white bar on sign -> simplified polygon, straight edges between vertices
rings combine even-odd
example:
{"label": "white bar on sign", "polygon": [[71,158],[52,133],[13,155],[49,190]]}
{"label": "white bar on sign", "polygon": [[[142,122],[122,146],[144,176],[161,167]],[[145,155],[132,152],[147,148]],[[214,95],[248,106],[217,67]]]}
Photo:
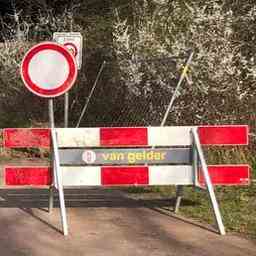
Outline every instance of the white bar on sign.
{"label": "white bar on sign", "polygon": [[100,146],[100,128],[59,128],[55,130],[57,130],[58,140],[58,144],[60,148],[63,147],[95,147]]}
{"label": "white bar on sign", "polygon": [[182,146],[191,145],[192,143],[190,131],[192,127],[190,126],[176,126],[168,127],[164,126],[166,127],[149,127],[148,130],[148,137],[149,145],[152,146]]}
{"label": "white bar on sign", "polygon": [[170,165],[168,166],[150,166],[149,169],[149,185],[192,185],[193,183],[193,175],[192,166],[186,165],[180,166],[174,166]]}
{"label": "white bar on sign", "polygon": [[61,167],[62,174],[63,178],[63,186],[100,186],[101,184],[101,167],[88,167],[72,166],[70,167]]}

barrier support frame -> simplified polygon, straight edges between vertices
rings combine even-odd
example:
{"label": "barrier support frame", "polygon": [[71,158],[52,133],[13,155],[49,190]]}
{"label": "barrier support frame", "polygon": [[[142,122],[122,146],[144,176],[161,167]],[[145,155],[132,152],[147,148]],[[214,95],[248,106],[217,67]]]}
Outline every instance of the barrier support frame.
{"label": "barrier support frame", "polygon": [[[192,128],[191,131],[193,143],[193,147],[195,147],[196,153],[194,157],[193,156],[193,160],[198,157],[198,159],[200,163],[206,186],[210,199],[214,214],[215,218],[218,228],[219,232],[222,236],[226,234],[224,225],[223,224],[221,213],[219,207],[214,190],[214,188],[209,174],[208,169],[203,152],[200,141],[197,128]],[[194,168],[193,168],[195,172],[195,179],[197,178],[197,167],[194,165],[196,164],[197,166],[198,161],[196,159],[196,163],[193,162],[193,166],[195,166],[196,168]],[[197,186],[197,181],[196,179],[195,186]]]}
{"label": "barrier support frame", "polygon": [[53,128],[52,127],[51,132],[52,142],[54,158],[54,173],[56,174],[56,178],[55,181],[57,186],[56,187],[58,191],[59,197],[60,206],[61,218],[63,233],[65,236],[68,235],[68,230],[67,217],[65,204],[64,191],[62,179],[62,174],[60,168],[60,162],[58,149],[57,134],[55,129]]}

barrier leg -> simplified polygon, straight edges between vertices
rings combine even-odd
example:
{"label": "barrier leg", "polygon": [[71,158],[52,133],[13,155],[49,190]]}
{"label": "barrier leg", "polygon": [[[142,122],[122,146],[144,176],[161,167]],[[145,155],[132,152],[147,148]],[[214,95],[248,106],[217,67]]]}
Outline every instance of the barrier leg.
{"label": "barrier leg", "polygon": [[174,210],[175,213],[178,213],[181,201],[183,194],[183,186],[179,185],[178,184],[176,191],[176,198]]}
{"label": "barrier leg", "polygon": [[51,130],[51,131],[53,146],[54,157],[56,170],[55,172],[56,176],[56,180],[58,191],[60,204],[61,218],[63,230],[63,234],[66,235],[68,235],[68,229],[67,220],[66,209],[65,205],[64,192],[62,180],[62,177],[60,169],[60,163],[58,151],[57,140],[56,133],[54,129]]}
{"label": "barrier leg", "polygon": [[197,131],[197,129],[192,129],[192,131],[194,142],[196,146],[200,162],[201,162],[201,167],[206,185],[209,195],[213,209],[215,217],[216,222],[218,226],[219,232],[221,235],[225,235],[225,229],[222,220],[221,214],[219,208],[218,202],[217,201],[212,183],[210,177],[208,170],[208,169],[204,156],[203,151],[201,146],[199,137]]}

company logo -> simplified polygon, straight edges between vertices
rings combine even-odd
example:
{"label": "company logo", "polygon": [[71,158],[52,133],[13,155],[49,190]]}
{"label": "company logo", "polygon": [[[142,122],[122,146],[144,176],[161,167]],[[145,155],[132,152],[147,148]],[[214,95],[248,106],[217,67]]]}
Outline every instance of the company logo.
{"label": "company logo", "polygon": [[87,150],[83,152],[82,157],[82,158],[85,163],[90,164],[94,163],[96,160],[96,153],[94,151],[90,150]]}

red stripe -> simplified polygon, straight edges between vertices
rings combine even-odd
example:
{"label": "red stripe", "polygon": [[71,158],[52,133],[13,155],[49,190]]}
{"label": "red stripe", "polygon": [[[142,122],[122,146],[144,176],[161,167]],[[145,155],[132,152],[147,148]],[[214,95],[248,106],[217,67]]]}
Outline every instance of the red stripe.
{"label": "red stripe", "polygon": [[238,126],[240,125],[236,125],[232,126],[233,125],[229,126],[203,126],[199,127],[199,135],[201,144],[206,145],[248,145],[248,126],[244,125]]}
{"label": "red stripe", "polygon": [[148,185],[149,181],[148,174],[148,167],[102,167],[101,170],[101,184],[104,185]]}
{"label": "red stripe", "polygon": [[[212,183],[215,185],[249,185],[250,179],[250,169],[248,165],[222,165],[224,166],[218,165],[211,165],[213,166],[208,166],[208,170],[211,178]],[[201,170],[199,170],[198,180],[200,184],[205,185],[205,183],[203,175]]]}
{"label": "red stripe", "polygon": [[50,134],[50,129],[45,128],[39,129],[40,128],[28,129],[24,128],[18,129],[14,128],[10,128],[8,129],[4,129],[3,134],[4,143],[4,147],[13,148],[35,147],[40,147],[49,148],[51,143]]}
{"label": "red stripe", "polygon": [[142,128],[144,127],[137,128],[133,127],[131,128],[100,128],[100,140],[101,146],[143,146],[148,145],[148,137],[147,128]]}
{"label": "red stripe", "polygon": [[52,180],[52,178],[51,171],[49,167],[38,167],[34,166],[28,167],[16,167],[12,166],[14,167],[5,167],[5,184],[8,185],[50,185]]}

